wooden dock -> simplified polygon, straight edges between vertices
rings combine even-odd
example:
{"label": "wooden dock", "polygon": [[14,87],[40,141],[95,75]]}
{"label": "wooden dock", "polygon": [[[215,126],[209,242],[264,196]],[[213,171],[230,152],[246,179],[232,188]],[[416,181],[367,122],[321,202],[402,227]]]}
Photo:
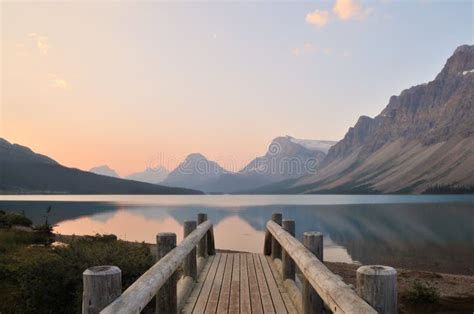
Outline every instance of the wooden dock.
{"label": "wooden dock", "polygon": [[276,269],[267,256],[260,254],[238,253],[219,253],[210,258],[200,275],[195,286],[182,311],[184,313],[297,313],[296,309],[283,286],[283,283]]}
{"label": "wooden dock", "polygon": [[[291,220],[283,220],[281,214],[275,212],[267,224],[262,254],[250,253],[215,253],[213,226],[205,214],[198,214],[197,221],[184,221],[184,237],[182,242],[177,246],[175,233],[158,233],[157,238],[157,262],[122,293],[121,270],[114,266],[97,266],[87,269],[83,274],[83,291],[82,314],[89,314],[132,314],[150,310],[150,302],[155,301],[155,312],[168,314],[181,313],[313,313],[317,314],[330,313],[362,313],[367,314],[380,313],[397,314],[397,300],[396,271],[390,267],[378,265],[361,266],[357,271],[357,285],[356,289],[345,284],[340,277],[332,273],[323,263],[323,235],[317,232],[304,232],[303,243],[295,238],[295,222]],[[298,268],[300,276],[295,276]]]}

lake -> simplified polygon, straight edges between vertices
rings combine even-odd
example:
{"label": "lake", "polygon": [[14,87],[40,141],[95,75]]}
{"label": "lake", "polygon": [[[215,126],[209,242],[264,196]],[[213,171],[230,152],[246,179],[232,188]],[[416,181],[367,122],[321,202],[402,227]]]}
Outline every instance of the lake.
{"label": "lake", "polygon": [[105,234],[113,233],[123,240],[153,242],[158,232],[175,232],[178,236],[178,243],[182,238],[183,221],[195,219],[198,212],[206,212],[213,223],[217,248],[255,252],[262,252],[265,226],[273,212],[282,212],[284,219],[295,219],[297,237],[301,239],[304,231],[321,231],[324,235],[325,261],[367,264],[380,264],[425,270],[474,275],[474,195],[286,195],[252,196],[210,195],[186,196],[154,196],[106,195],[102,196],[60,195],[1,195],[0,200],[0,209],[13,212],[23,212],[36,223],[43,223],[47,206],[52,206],[49,221],[56,225],[55,233],[85,235],[98,233]]}

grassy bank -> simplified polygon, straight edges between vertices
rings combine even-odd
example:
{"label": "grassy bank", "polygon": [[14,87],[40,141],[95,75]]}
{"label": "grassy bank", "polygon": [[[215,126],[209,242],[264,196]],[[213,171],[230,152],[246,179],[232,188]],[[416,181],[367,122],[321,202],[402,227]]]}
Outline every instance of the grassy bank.
{"label": "grassy bank", "polygon": [[[57,246],[51,245],[55,237],[47,230],[33,226],[28,220],[23,220],[20,229],[16,225],[2,224],[0,235],[0,313],[80,313],[82,294],[82,272],[89,267],[99,265],[117,265],[122,271],[122,281],[124,290],[154,263],[154,259],[147,245],[122,241],[113,236],[96,236],[76,238],[66,246]],[[5,213],[0,213],[0,221],[20,220],[22,217],[6,217]]]}

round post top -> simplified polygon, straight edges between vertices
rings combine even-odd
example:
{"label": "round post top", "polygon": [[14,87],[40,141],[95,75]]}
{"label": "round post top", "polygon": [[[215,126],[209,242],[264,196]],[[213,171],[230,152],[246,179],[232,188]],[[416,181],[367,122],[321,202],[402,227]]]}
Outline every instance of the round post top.
{"label": "round post top", "polygon": [[176,237],[176,234],[175,233],[167,232],[161,232],[163,233],[159,233],[158,232],[157,237]]}
{"label": "round post top", "polygon": [[83,275],[90,276],[100,276],[116,274],[121,272],[120,268],[119,268],[115,266],[94,266],[87,269],[83,272]]}
{"label": "round post top", "polygon": [[312,231],[307,231],[306,233],[305,231],[303,235],[307,237],[314,236],[320,236],[324,235],[320,232]]}
{"label": "round post top", "polygon": [[368,276],[390,276],[395,275],[398,273],[397,272],[393,267],[380,265],[365,265],[367,266],[362,266],[357,269],[357,273],[360,274]]}

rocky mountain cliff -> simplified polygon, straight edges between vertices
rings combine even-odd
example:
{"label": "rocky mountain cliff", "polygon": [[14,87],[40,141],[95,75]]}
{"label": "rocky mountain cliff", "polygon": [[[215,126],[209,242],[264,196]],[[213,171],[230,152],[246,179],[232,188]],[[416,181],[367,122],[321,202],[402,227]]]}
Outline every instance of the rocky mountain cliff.
{"label": "rocky mountain cliff", "polygon": [[344,138],[331,148],[318,173],[283,185],[269,187],[270,190],[288,193],[298,192],[309,193],[367,193],[371,192],[398,193],[420,193],[436,187],[444,186],[459,187],[474,186],[474,46],[463,45],[457,48],[442,70],[433,81],[406,89],[398,96],[392,96],[386,108],[375,118],[363,116],[349,129]]}

